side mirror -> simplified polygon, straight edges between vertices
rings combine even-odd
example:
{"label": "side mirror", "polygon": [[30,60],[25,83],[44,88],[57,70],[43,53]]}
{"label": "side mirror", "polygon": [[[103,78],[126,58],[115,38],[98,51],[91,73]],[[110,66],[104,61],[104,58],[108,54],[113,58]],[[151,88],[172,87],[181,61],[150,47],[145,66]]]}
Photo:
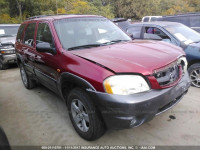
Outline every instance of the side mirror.
{"label": "side mirror", "polygon": [[134,38],[133,34],[129,33],[128,32],[129,38],[130,36],[133,41],[134,39]]}
{"label": "side mirror", "polygon": [[153,40],[161,40],[163,39],[159,36],[155,34],[153,34],[145,33],[144,35],[144,39]]}
{"label": "side mirror", "polygon": [[42,43],[38,43],[36,46],[36,50],[39,52],[45,52],[50,53],[54,55],[56,54],[56,52],[55,48],[51,48],[50,44],[47,42],[40,42]]}

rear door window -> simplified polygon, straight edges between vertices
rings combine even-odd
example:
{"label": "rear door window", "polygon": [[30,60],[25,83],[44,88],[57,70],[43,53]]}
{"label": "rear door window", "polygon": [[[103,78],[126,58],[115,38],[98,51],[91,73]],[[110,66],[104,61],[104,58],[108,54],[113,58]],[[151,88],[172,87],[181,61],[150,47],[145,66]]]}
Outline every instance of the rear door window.
{"label": "rear door window", "polygon": [[17,41],[20,42],[21,42],[22,35],[25,27],[26,25],[27,24],[22,24],[19,29],[17,35]]}
{"label": "rear door window", "polygon": [[30,23],[26,29],[24,39],[24,44],[28,45],[29,46],[33,47],[34,41],[34,35],[35,31],[36,23],[31,23],[31,25]]}

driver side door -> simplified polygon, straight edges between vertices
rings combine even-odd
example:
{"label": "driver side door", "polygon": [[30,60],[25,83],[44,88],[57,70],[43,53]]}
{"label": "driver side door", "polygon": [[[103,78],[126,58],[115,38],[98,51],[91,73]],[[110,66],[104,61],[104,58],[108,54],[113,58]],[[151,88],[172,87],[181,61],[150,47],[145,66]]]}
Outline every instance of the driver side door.
{"label": "driver side door", "polygon": [[142,35],[144,40],[158,40],[169,43],[176,45],[177,45],[177,44],[173,38],[163,30],[161,29],[163,28],[160,28],[152,26],[144,26],[143,33]]}
{"label": "driver side door", "polygon": [[39,81],[44,85],[53,91],[56,91],[57,93],[57,82],[59,75],[60,74],[56,71],[58,70],[59,57],[58,53],[54,54],[49,53],[45,52],[38,52],[37,49],[37,44],[40,43],[45,42],[50,44],[51,48],[57,49],[56,48],[53,36],[50,25],[48,22],[39,22],[38,25],[36,35],[36,47],[35,66],[35,73]]}

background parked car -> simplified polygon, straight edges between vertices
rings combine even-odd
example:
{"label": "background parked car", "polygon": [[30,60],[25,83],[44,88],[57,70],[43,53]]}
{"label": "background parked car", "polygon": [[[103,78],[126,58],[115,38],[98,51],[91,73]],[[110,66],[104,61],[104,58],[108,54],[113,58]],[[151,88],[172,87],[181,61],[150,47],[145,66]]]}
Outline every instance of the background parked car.
{"label": "background parked car", "polygon": [[124,30],[124,29],[130,25],[131,25],[131,23],[128,19],[122,18],[117,18],[110,20],[112,21],[117,25]]}
{"label": "background parked car", "polygon": [[149,22],[145,23],[136,23],[126,28],[125,30],[128,34],[132,34],[135,40],[136,39],[157,40],[161,40],[175,45],[183,48],[186,54],[187,54],[187,58],[189,65],[188,64],[188,69],[193,86],[198,87],[200,88],[200,35],[199,33],[184,25],[180,23],[170,22]]}
{"label": "background parked car", "polygon": [[14,46],[18,29],[20,25],[18,24],[0,24],[0,70],[5,69],[7,69],[8,65],[8,64],[15,63],[16,63],[16,57],[15,50]]}
{"label": "background parked car", "polygon": [[198,32],[200,32],[200,13],[187,13],[185,14],[170,15],[168,16],[147,16],[143,17],[142,22],[161,21],[164,21],[177,22],[181,23],[197,31]]}
{"label": "background parked car", "polygon": [[158,21],[159,18],[162,18],[162,16],[145,16],[142,18],[142,22],[149,22]]}

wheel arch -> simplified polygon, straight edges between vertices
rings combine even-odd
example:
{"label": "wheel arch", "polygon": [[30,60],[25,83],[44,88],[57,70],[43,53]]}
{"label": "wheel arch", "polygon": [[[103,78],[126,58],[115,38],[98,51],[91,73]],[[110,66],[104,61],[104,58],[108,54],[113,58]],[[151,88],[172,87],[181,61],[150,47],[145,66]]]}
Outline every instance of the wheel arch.
{"label": "wheel arch", "polygon": [[67,97],[70,91],[75,88],[77,87],[82,89],[86,91],[89,90],[91,90],[96,91],[96,90],[89,82],[82,78],[78,76],[68,72],[63,72],[65,73],[62,73],[60,78],[58,82],[58,85],[59,93],[62,97],[63,99],[66,103],[67,105]]}
{"label": "wheel arch", "polygon": [[23,64],[24,63],[23,58],[20,54],[16,54],[17,64],[19,67],[21,62]]}
{"label": "wheel arch", "polygon": [[188,62],[188,68],[194,64],[199,63],[200,63],[200,59],[195,59]]}

